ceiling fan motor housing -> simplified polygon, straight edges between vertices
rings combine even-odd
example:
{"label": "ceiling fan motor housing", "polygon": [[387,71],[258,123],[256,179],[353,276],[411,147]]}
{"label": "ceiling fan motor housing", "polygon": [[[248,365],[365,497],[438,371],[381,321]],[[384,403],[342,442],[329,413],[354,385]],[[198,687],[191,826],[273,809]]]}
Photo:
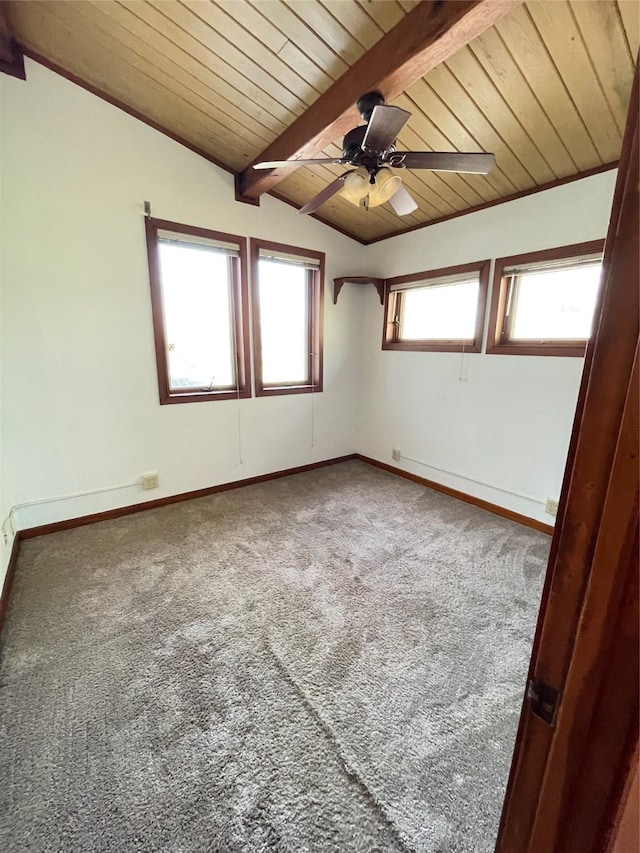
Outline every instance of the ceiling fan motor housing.
{"label": "ceiling fan motor housing", "polygon": [[343,158],[353,165],[358,166],[364,166],[370,173],[375,174],[382,164],[382,155],[386,153],[395,151],[395,145],[390,145],[386,152],[375,152],[362,149],[362,145],[365,134],[367,130],[367,125],[362,125],[352,129],[346,134],[343,140],[343,149],[342,154]]}
{"label": "ceiling fan motor housing", "polygon": [[353,163],[356,163],[362,153],[361,146],[367,128],[365,124],[354,128],[346,134],[343,140],[343,157]]}

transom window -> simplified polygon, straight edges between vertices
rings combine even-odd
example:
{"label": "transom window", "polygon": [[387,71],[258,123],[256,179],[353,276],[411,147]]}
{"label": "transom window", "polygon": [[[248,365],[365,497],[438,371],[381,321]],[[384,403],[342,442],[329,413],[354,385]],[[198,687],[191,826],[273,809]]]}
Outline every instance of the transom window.
{"label": "transom window", "polygon": [[441,269],[388,279],[385,286],[386,294],[385,327],[383,349],[437,351],[462,351],[479,352],[481,348],[489,269],[489,260],[476,263]]}
{"label": "transom window", "polygon": [[247,293],[242,272],[246,265],[246,241],[241,237],[148,218],[146,224],[160,403],[187,402],[250,396],[250,383],[248,375]]}
{"label": "transom window", "polygon": [[252,294],[254,341],[254,358],[257,395],[300,393],[322,390],[322,319],[324,275],[324,254],[266,241],[251,240],[252,268]]}
{"label": "transom window", "polygon": [[510,354],[568,355],[583,355],[591,330],[599,289],[603,241],[595,241],[496,261],[488,352]]}

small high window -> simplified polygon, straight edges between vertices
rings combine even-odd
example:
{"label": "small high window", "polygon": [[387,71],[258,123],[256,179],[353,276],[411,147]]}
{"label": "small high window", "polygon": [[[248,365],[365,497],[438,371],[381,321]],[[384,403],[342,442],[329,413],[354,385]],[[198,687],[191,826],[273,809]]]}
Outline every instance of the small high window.
{"label": "small high window", "polygon": [[246,282],[246,238],[147,217],[146,229],[159,391],[161,404],[250,397],[248,335],[248,296]]}
{"label": "small high window", "polygon": [[388,279],[385,286],[385,325],[383,348],[391,350],[455,352],[459,351],[480,352],[481,348],[489,273],[489,260],[475,263],[429,271]]}
{"label": "small high window", "polygon": [[532,355],[582,356],[591,333],[595,307],[599,290],[603,241],[596,241],[496,260],[487,352],[492,353]]}
{"label": "small high window", "polygon": [[260,396],[322,391],[322,323],[324,279],[324,253],[258,240],[251,240],[252,273],[252,293],[256,394]]}

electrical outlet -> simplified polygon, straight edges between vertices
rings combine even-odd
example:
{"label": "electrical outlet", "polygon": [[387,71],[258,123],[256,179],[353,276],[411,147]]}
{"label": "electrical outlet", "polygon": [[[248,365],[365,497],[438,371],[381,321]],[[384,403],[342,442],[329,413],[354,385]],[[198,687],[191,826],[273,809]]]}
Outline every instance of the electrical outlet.
{"label": "electrical outlet", "polygon": [[401,450],[398,448],[393,448],[392,451],[392,457],[394,461],[400,461],[401,457]]}
{"label": "electrical outlet", "polygon": [[142,487],[145,490],[156,488],[159,486],[159,477],[157,472],[150,472],[141,475],[141,479]]}
{"label": "electrical outlet", "polygon": [[545,505],[545,512],[551,515],[556,516],[558,509],[559,504],[557,499],[547,498]]}

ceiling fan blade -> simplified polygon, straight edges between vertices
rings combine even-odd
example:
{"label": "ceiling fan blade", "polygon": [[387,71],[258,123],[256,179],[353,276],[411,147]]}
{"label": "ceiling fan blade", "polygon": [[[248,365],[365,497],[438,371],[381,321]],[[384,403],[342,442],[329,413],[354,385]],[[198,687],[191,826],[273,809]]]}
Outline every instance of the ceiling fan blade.
{"label": "ceiling fan blade", "polygon": [[332,182],[306,204],[297,212],[300,214],[309,214],[314,212],[331,197],[342,189],[345,178],[354,170],[350,170]]}
{"label": "ceiling fan blade", "polygon": [[361,146],[363,150],[368,149],[378,152],[386,151],[394,142],[399,132],[411,116],[409,112],[398,107],[379,105],[373,109]]}
{"label": "ceiling fan blade", "polygon": [[324,158],[320,159],[307,159],[276,161],[267,161],[254,164],[253,168],[257,170],[280,168],[297,168],[301,166],[339,164],[347,163],[348,161],[342,158]]}
{"label": "ceiling fan blade", "polygon": [[393,152],[385,159],[387,164],[394,167],[405,167],[411,169],[428,169],[436,171],[446,171],[468,173],[488,174],[495,165],[495,155],[486,153],[436,152]]}
{"label": "ceiling fan blade", "polygon": [[418,205],[409,192],[403,185],[400,185],[396,191],[389,200],[389,203],[397,215],[402,216],[407,215],[417,209]]}

